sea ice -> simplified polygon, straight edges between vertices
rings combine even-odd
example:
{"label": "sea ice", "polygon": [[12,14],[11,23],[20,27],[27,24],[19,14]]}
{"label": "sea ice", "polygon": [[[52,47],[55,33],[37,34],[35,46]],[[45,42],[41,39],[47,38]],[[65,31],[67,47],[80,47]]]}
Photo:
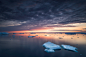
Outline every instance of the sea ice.
{"label": "sea ice", "polygon": [[61,47],[60,46],[50,42],[47,42],[43,44],[44,47],[48,49],[61,49]]}
{"label": "sea ice", "polygon": [[46,49],[43,51],[50,52],[56,52],[52,49]]}
{"label": "sea ice", "polygon": [[63,44],[61,45],[63,49],[70,50],[72,51],[79,52],[76,50],[77,48],[69,45],[65,45]]}

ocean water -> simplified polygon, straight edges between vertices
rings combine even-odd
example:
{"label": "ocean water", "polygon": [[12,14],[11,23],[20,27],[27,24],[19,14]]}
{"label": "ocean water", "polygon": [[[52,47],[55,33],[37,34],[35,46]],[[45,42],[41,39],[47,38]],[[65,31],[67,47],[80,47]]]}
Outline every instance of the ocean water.
{"label": "ocean water", "polygon": [[[68,34],[61,34],[49,33],[51,34],[47,33],[37,33],[33,34],[27,33],[21,34],[17,33],[17,34],[10,33],[9,35],[0,35],[0,57],[86,57],[86,35],[82,34],[66,35]],[[47,42],[49,41],[58,45],[64,44],[66,45],[70,45],[75,47],[79,49],[77,51],[79,52],[75,52],[62,49],[60,50],[54,50],[56,51],[52,53],[48,53],[43,50],[45,49],[42,45],[46,42]],[[27,37],[29,36],[36,36],[34,37]],[[14,35],[16,36],[13,36]]]}

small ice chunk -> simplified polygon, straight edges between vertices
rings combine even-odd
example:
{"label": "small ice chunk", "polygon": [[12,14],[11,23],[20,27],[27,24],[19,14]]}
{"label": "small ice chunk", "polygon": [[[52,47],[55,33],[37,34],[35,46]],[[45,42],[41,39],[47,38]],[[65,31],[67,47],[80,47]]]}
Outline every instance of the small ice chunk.
{"label": "small ice chunk", "polygon": [[73,39],[72,37],[71,39]]}
{"label": "small ice chunk", "polygon": [[77,38],[79,38],[78,36]]}
{"label": "small ice chunk", "polygon": [[15,38],[14,36],[13,38]]}
{"label": "small ice chunk", "polygon": [[11,35],[14,36],[16,35]]}
{"label": "small ice chunk", "polygon": [[19,34],[23,34],[25,33],[21,33]]}
{"label": "small ice chunk", "polygon": [[28,36],[28,38],[31,37],[36,37],[34,36]]}
{"label": "small ice chunk", "polygon": [[47,36],[46,34],[45,36]]}
{"label": "small ice chunk", "polygon": [[12,33],[15,34],[17,33]]}
{"label": "small ice chunk", "polygon": [[81,53],[80,55],[82,55]]}
{"label": "small ice chunk", "polygon": [[29,33],[32,34],[37,34],[35,33],[31,32],[33,33]]}
{"label": "small ice chunk", "polygon": [[50,42],[47,42],[43,44],[44,47],[48,49],[61,49],[61,47],[60,46]]}
{"label": "small ice chunk", "polygon": [[38,36],[37,34],[36,36]]}
{"label": "small ice chunk", "polygon": [[64,39],[60,37],[59,37],[59,39]]}
{"label": "small ice chunk", "polygon": [[43,51],[50,52],[56,52],[52,49],[46,49]]}
{"label": "small ice chunk", "polygon": [[63,49],[65,49],[73,51],[78,52],[76,49],[78,48],[68,45],[65,45],[63,44],[61,45]]}
{"label": "small ice chunk", "polygon": [[10,33],[5,32],[1,32],[0,34],[4,35],[8,35]]}
{"label": "small ice chunk", "polygon": [[1,35],[1,31],[0,33]]}
{"label": "small ice chunk", "polygon": [[12,40],[11,38],[10,40]]}

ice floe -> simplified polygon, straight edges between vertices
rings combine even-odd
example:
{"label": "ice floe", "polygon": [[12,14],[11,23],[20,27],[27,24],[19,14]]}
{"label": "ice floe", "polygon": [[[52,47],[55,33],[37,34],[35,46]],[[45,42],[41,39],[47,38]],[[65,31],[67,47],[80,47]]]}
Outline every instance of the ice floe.
{"label": "ice floe", "polygon": [[47,42],[43,44],[44,47],[48,49],[61,49],[61,47],[60,46],[50,42]]}
{"label": "ice floe", "polygon": [[50,52],[56,52],[52,49],[46,49],[43,51]]}
{"label": "ice floe", "polygon": [[70,50],[72,51],[79,52],[76,50],[77,48],[69,45],[65,45],[63,44],[61,45],[63,49]]}

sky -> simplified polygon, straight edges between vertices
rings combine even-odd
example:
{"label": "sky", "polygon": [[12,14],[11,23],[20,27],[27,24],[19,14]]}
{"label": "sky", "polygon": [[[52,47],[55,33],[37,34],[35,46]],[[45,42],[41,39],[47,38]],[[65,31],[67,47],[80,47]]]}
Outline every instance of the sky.
{"label": "sky", "polygon": [[15,31],[19,32],[17,31],[33,32],[86,32],[86,0],[0,0],[0,29],[1,33],[3,31]]}

